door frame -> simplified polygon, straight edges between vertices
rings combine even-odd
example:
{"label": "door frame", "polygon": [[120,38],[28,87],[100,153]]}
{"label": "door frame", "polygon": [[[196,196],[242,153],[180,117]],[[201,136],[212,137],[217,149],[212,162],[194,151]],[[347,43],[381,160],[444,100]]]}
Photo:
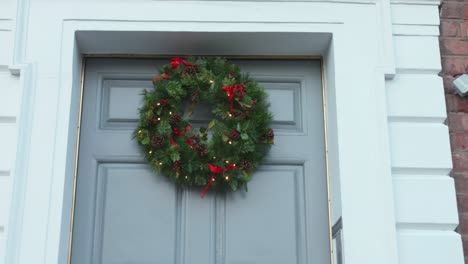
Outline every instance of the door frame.
{"label": "door frame", "polygon": [[[221,5],[214,1],[198,7],[196,2],[178,6],[187,15],[173,20],[171,12],[162,12],[173,8],[171,3],[157,3],[161,15],[156,18],[146,5],[121,4],[126,13],[115,13],[106,8],[78,9],[47,3],[38,4],[37,9],[54,8],[55,12],[45,20],[39,12],[31,15],[30,21],[41,21],[40,26],[50,29],[47,43],[42,45],[43,36],[38,31],[30,35],[27,44],[28,55],[21,70],[24,100],[33,104],[22,103],[19,130],[31,131],[29,139],[19,142],[16,167],[13,179],[13,195],[8,231],[6,259],[11,264],[37,262],[40,258],[46,263],[66,263],[71,212],[77,124],[78,101],[83,54],[161,54],[153,44],[166,41],[169,33],[179,33],[183,35],[236,36],[243,40],[253,37],[262,40],[263,47],[248,46],[247,50],[235,45],[218,46],[223,54],[302,55],[320,55],[323,59],[325,85],[331,209],[333,224],[342,216],[343,230],[342,257],[347,264],[369,264],[378,259],[384,264],[398,263],[396,233],[385,95],[385,77],[395,74],[391,44],[391,24],[381,27],[388,15],[382,17],[382,12],[390,10],[375,2],[363,2],[350,12],[346,3],[335,3],[344,9],[319,2],[299,3],[268,3],[264,4],[241,2],[230,5]],[[192,47],[179,46],[179,55]],[[283,14],[284,5],[296,12]],[[236,14],[230,11],[233,6],[244,11]],[[262,13],[255,13],[256,20],[251,19],[252,13],[262,7]],[[223,17],[212,18],[211,14],[227,14]],[[204,20],[199,17],[211,18],[215,20]],[[37,247],[39,241],[45,247]]]}

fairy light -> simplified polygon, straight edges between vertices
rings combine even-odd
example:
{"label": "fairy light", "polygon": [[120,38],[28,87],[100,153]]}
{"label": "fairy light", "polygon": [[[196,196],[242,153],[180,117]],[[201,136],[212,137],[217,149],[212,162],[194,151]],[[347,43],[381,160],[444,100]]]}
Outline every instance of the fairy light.
{"label": "fairy light", "polygon": [[233,167],[236,167],[236,164],[233,164]]}
{"label": "fairy light", "polygon": [[213,80],[209,80],[209,83],[212,84],[213,82]]}
{"label": "fairy light", "polygon": [[159,121],[162,119],[159,117],[156,119]]}
{"label": "fairy light", "polygon": [[161,162],[160,162],[158,163],[160,167],[163,163]]}
{"label": "fairy light", "polygon": [[213,159],[216,159],[216,156],[213,156]]}
{"label": "fairy light", "polygon": [[188,176],[185,176],[185,179],[188,179]]}
{"label": "fairy light", "polygon": [[227,142],[230,144],[232,144],[232,141]]}
{"label": "fairy light", "polygon": [[229,176],[227,176],[225,178],[227,182],[229,180]]}
{"label": "fairy light", "polygon": [[157,102],[157,106],[160,106],[162,104],[158,103]]}
{"label": "fairy light", "polygon": [[151,155],[153,153],[152,150],[148,150],[150,151],[147,153]]}
{"label": "fairy light", "polygon": [[229,160],[226,160],[225,163],[228,164],[229,164]]}
{"label": "fairy light", "polygon": [[229,115],[227,116],[232,117],[232,114],[230,113],[227,114]]}
{"label": "fairy light", "polygon": [[172,115],[172,112],[170,110],[169,115]]}
{"label": "fairy light", "polygon": [[142,130],[138,130],[138,134],[141,134],[142,132]]}

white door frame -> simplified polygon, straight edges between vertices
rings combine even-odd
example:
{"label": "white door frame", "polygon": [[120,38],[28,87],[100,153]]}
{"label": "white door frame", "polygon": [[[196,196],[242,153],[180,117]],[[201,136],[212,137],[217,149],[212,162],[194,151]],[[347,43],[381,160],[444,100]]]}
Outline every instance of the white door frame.
{"label": "white door frame", "polygon": [[[37,3],[34,9],[38,12],[30,14],[30,21],[41,21],[29,24],[27,55],[22,74],[31,80],[23,82],[23,89],[36,92],[26,95],[35,103],[22,105],[22,113],[31,113],[30,119],[20,122],[20,130],[31,131],[29,144],[20,141],[16,168],[25,167],[14,175],[12,208],[7,245],[7,263],[65,263],[67,257],[76,142],[78,103],[81,72],[81,57],[85,54],[143,54],[194,53],[193,47],[199,53],[233,54],[322,56],[324,65],[328,146],[331,183],[332,215],[335,222],[341,216],[343,220],[343,259],[348,264],[397,263],[396,236],[385,96],[385,76],[394,74],[391,50],[391,33],[381,29],[389,27],[387,8],[383,3],[363,1],[350,7],[344,2],[334,5],[319,2],[301,3],[255,3],[245,2],[222,4],[211,2],[201,5],[195,2],[179,5],[177,19],[173,17],[173,3],[165,2],[136,5],[120,3],[118,11],[105,5],[92,9],[86,4],[71,6],[54,3]],[[178,45],[194,34],[205,34],[210,43],[218,43],[209,50],[203,50],[207,45],[190,46]],[[223,42],[222,34],[237,36],[242,45]],[[46,18],[41,11],[53,8],[54,13]],[[157,19],[150,7],[158,7]],[[48,28],[47,36],[38,28]],[[169,35],[175,32],[184,32],[175,37]],[[283,13],[286,6],[291,13]]]}

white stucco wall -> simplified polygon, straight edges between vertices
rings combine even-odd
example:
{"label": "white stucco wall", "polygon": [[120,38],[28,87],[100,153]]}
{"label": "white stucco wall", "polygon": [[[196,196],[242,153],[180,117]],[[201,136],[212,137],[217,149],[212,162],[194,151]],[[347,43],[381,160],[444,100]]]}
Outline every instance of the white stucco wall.
{"label": "white stucco wall", "polygon": [[[446,116],[442,81],[437,75],[441,68],[438,44],[438,1],[404,0],[396,0],[390,3],[381,1],[390,6],[392,39],[384,43],[386,56],[390,56],[394,63],[395,77],[386,81],[386,96],[388,119],[388,132],[393,180],[395,212],[395,224],[397,228],[398,263],[405,264],[464,264],[460,237],[454,230],[458,224],[454,183],[449,175],[451,168],[451,160],[448,131],[444,123]],[[35,44],[28,42],[27,34],[34,37],[40,34],[48,38],[47,29],[41,30],[39,25],[29,25],[28,7],[39,8],[42,0],[3,0],[0,4],[0,264],[4,258],[7,232],[10,240],[17,234],[8,233],[9,210],[12,191],[12,179],[15,175],[15,166],[21,165],[21,160],[15,163],[17,126],[22,120],[19,112],[21,99],[21,76],[13,75],[19,63],[25,63],[21,49]],[[40,68],[41,81],[53,81],[47,68]],[[69,1],[60,1],[61,8],[68,5],[72,8],[77,2]],[[96,8],[101,8],[112,1],[100,1]],[[346,5],[363,4],[358,1],[344,1]],[[45,20],[57,19],[50,10],[51,16],[44,15]],[[88,17],[84,12],[76,17],[82,16],[87,19],[100,17]],[[22,12],[16,13],[17,4],[22,7]],[[16,33],[17,24],[21,34],[30,31],[25,35]],[[368,249],[363,249],[361,254],[366,254]],[[51,43],[58,44],[55,38]],[[94,9],[88,4],[88,10]],[[36,263],[47,263],[40,260]]]}

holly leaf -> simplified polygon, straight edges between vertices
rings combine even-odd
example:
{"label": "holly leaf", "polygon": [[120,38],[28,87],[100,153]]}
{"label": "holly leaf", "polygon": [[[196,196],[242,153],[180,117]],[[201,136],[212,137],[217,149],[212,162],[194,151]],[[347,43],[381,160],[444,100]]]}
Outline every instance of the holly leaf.
{"label": "holly leaf", "polygon": [[241,133],[241,138],[244,140],[248,140],[249,138],[249,136],[245,133]]}
{"label": "holly leaf", "polygon": [[210,122],[208,125],[208,129],[212,129],[216,124],[216,120],[214,119],[211,121]]}
{"label": "holly leaf", "polygon": [[146,136],[141,140],[141,144],[146,145],[148,145],[150,140],[149,139],[149,138],[150,137]]}
{"label": "holly leaf", "polygon": [[235,180],[231,180],[230,182],[230,186],[232,190],[232,191],[236,191],[238,187],[238,182]]}
{"label": "holly leaf", "polygon": [[255,150],[255,144],[253,142],[249,141],[244,141],[244,144],[241,146],[240,151],[241,153],[245,153],[254,152]]}
{"label": "holly leaf", "polygon": [[175,151],[175,152],[170,153],[170,159],[174,162],[180,160],[180,155],[179,153]]}
{"label": "holly leaf", "polygon": [[171,131],[171,126],[169,122],[165,120],[161,120],[158,125],[157,130],[159,134],[169,134]]}
{"label": "holly leaf", "polygon": [[147,111],[146,114],[146,118],[148,119],[152,119],[153,117],[153,113],[150,109],[150,111]]}
{"label": "holly leaf", "polygon": [[241,131],[241,128],[240,123],[237,123],[236,129],[237,131]]}

